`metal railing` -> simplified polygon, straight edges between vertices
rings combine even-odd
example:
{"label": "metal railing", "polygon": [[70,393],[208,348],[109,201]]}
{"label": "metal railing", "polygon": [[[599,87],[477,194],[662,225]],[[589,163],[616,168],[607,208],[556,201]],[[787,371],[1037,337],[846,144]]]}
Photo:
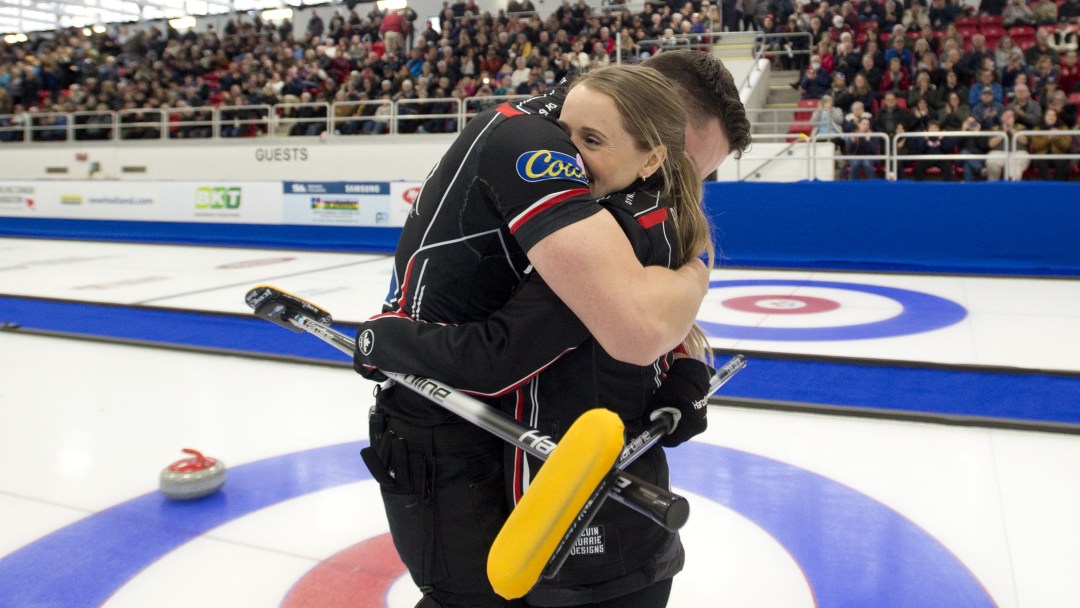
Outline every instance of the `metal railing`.
{"label": "metal railing", "polygon": [[[1006,171],[1021,174],[1012,176],[1010,179],[1020,179],[1025,171],[1017,169],[1024,159],[1034,164],[1042,160],[1075,160],[1080,165],[1080,154],[1071,152],[1066,154],[1058,154],[1044,153],[1040,154],[1028,153],[1020,148],[1018,144],[1018,139],[1023,136],[1030,141],[1031,137],[1045,135],[1048,131],[1028,130],[1015,131],[1010,139],[1005,167]],[[1048,132],[1060,136],[1068,135],[1072,138],[1080,137],[1080,130],[1059,130]],[[1075,150],[1077,146],[1073,145],[1070,149]],[[1057,176],[1060,181],[1062,176]]]}
{"label": "metal railing", "polygon": [[[898,180],[905,173],[901,163],[910,163],[910,167],[917,169],[920,163],[926,163],[945,164],[945,169],[940,168],[943,172],[947,169],[951,171],[955,168],[962,168],[968,161],[985,162],[991,157],[989,153],[984,154],[968,152],[963,152],[963,140],[974,138],[989,140],[1002,135],[991,131],[923,131],[898,133],[893,136],[891,143],[892,156],[889,171]],[[927,138],[952,138],[958,140],[959,149],[954,152],[909,154],[900,152],[900,143],[916,139],[925,139]],[[969,165],[971,171],[980,167]],[[951,180],[951,175],[945,177]]]}
{"label": "metal railing", "polygon": [[[737,176],[737,181],[749,181],[749,177],[756,177],[760,178],[763,172],[773,166],[777,166],[793,160],[801,162],[801,155],[797,158],[795,147],[798,141],[790,141],[784,147],[770,156],[762,157],[762,163],[755,168],[751,174],[744,176],[742,172],[743,168],[741,158],[736,168]],[[760,141],[759,137],[755,136],[755,141]],[[810,169],[809,174],[815,173]],[[774,136],[777,134],[768,134]]]}
{"label": "metal railing", "polygon": [[852,141],[862,138],[875,142],[880,141],[880,152],[873,154],[850,154],[846,151],[833,155],[834,159],[843,162],[834,176],[840,179],[857,179],[860,168],[865,170],[866,179],[874,179],[886,177],[885,170],[889,165],[891,148],[888,134],[876,132],[851,132],[849,133],[815,133],[809,138],[810,152],[808,163],[808,167],[814,167],[818,159],[819,147],[813,144],[822,143],[839,143],[841,148],[845,148]]}
{"label": "metal railing", "polygon": [[724,36],[728,34],[741,34],[745,32],[724,32],[720,30],[708,30],[704,32],[685,34],[676,34],[665,38],[634,41],[634,48],[628,49],[624,47],[622,37],[618,35],[614,36],[615,48],[610,61],[616,64],[624,64],[624,57],[629,57],[639,61],[642,50],[651,53],[657,49],[661,51],[685,49],[697,50],[704,52],[708,51],[720,43]]}
{"label": "metal railing", "polygon": [[[812,54],[812,35],[807,32],[770,33],[758,32],[755,39],[756,55],[772,60],[785,57],[789,58],[794,65],[790,67],[797,69],[804,63],[809,63],[809,58]],[[773,51],[771,47],[785,45],[786,41],[790,42],[805,40],[805,45],[801,44],[796,47],[793,43],[791,48],[784,48]],[[800,58],[805,56],[806,60],[802,62]]]}
{"label": "metal railing", "polygon": [[[0,145],[48,145],[65,142],[149,141],[308,136],[343,137],[367,135],[431,132],[458,133],[471,118],[487,107],[526,95],[482,95],[466,98],[427,98],[326,103],[287,103],[272,105],[125,109],[113,112],[84,111],[68,113],[27,112],[0,116]],[[833,178],[844,178],[850,164],[865,165],[856,161],[869,161],[875,168],[875,178],[902,179],[907,168],[923,162],[963,167],[965,161],[989,162],[990,177],[1011,180],[1023,179],[1026,169],[1034,164],[1042,170],[1043,161],[1068,161],[1054,169],[1059,180],[1063,168],[1071,174],[1080,154],[1030,154],[1018,139],[1052,135],[1078,137],[1080,130],[1026,130],[1013,133],[1004,147],[986,154],[968,153],[908,154],[900,144],[917,137],[992,138],[1002,135],[994,131],[901,132],[890,138],[882,133],[870,133],[871,138],[884,140],[879,155],[848,155],[837,145],[828,159],[822,157],[818,144],[848,140],[858,135],[854,133],[812,133],[808,138],[790,133],[754,133],[754,143],[785,143],[764,157],[749,150],[736,163],[737,180],[760,179],[772,167],[784,164],[784,179],[813,179],[825,177],[823,168],[834,162]],[[798,171],[787,168],[793,160],[802,166]],[[754,114],[760,116],[772,110],[759,110]],[[976,167],[969,165],[969,178]]]}
{"label": "metal railing", "polygon": [[[856,155],[845,152],[843,143],[864,134],[854,133],[813,133],[807,138],[785,133],[754,134],[755,144],[786,144],[778,148],[773,145],[765,154],[755,154],[753,148],[735,160],[735,178],[740,181],[767,180],[770,167],[774,175],[781,170],[784,180],[817,179],[850,179],[851,165],[866,166],[856,161],[868,161],[874,170],[870,178],[895,180],[915,177],[917,163],[928,163],[922,167],[936,167],[939,172],[946,169],[955,173],[943,178],[1006,180],[1013,181],[1023,179],[1030,166],[1042,166],[1042,161],[1065,160],[1055,170],[1054,179],[1060,181],[1076,177],[1075,163],[1080,162],[1080,153],[1033,154],[1017,140],[1047,135],[1080,137],[1080,130],[1061,130],[1047,131],[1025,130],[1012,133],[1004,145],[997,144],[987,153],[966,152],[962,142],[966,138],[986,138],[991,140],[1004,135],[996,131],[931,131],[897,133],[891,137],[883,133],[872,132],[867,135],[880,142],[880,153],[870,155]],[[938,153],[908,153],[901,142],[924,137],[954,138],[959,145],[957,151]],[[983,173],[982,168],[988,169],[988,175]],[[831,142],[835,145],[820,146]]]}
{"label": "metal railing", "polygon": [[[975,137],[992,140],[1005,135],[997,131],[947,131],[898,133],[892,139],[892,172],[898,178],[901,174],[900,162],[916,162],[943,161],[962,168],[969,161],[974,161],[976,165],[969,165],[969,172],[978,169],[981,177],[983,167],[994,169],[989,178],[1015,181],[1023,179],[1027,169],[1030,165],[1044,161],[1064,160],[1064,176],[1059,173],[1054,176],[1058,182],[1070,178],[1069,173],[1073,168],[1072,161],[1080,161],[1080,153],[1072,152],[1055,154],[1030,152],[1027,145],[1018,143],[1021,138],[1030,141],[1034,137],[1080,137],[1080,130],[1018,130],[1009,135],[1003,145],[992,144],[994,149],[985,154],[963,152],[963,144],[958,152],[939,154],[903,154],[899,152],[899,143],[909,138],[933,136],[962,139]],[[1074,149],[1070,141],[1070,150]],[[1000,171],[1000,178],[996,175]]]}
{"label": "metal railing", "polygon": [[[807,128],[816,126],[814,118],[818,108],[802,107],[766,107],[764,108],[746,108],[747,117],[756,130],[772,133],[787,132],[788,128],[794,126]],[[798,119],[798,114],[806,114],[808,118]],[[754,132],[755,138],[758,133]]]}
{"label": "metal railing", "polygon": [[[791,135],[784,133],[753,133],[753,146],[742,154],[740,158],[726,160],[722,170],[730,162],[734,170],[733,179],[737,181],[770,181],[770,171],[774,175],[780,174],[793,181],[814,179],[823,173],[811,166],[811,162],[818,162],[818,156],[811,156],[811,146],[807,146],[809,140],[803,139],[791,142]],[[828,170],[832,171],[831,160],[828,164]]]}
{"label": "metal railing", "polygon": [[423,98],[391,100],[303,103],[283,103],[272,105],[225,105],[217,107],[139,108],[100,112],[84,111],[67,113],[39,112],[0,115],[0,145],[74,142],[196,139],[314,136],[323,134],[327,137],[432,132],[424,124],[435,125],[434,132],[457,133],[480,111],[504,102],[528,98],[524,95],[481,95],[465,98]]}

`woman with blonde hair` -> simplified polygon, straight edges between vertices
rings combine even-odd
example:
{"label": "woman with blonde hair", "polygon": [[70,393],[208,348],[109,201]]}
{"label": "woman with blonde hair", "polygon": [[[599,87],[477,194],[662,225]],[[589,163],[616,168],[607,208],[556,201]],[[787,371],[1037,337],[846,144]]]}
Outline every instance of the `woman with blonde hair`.
{"label": "woman with blonde hair", "polygon": [[[628,437],[639,435],[658,409],[675,404],[682,416],[674,432],[661,441],[671,448],[705,429],[704,408],[695,409],[692,402],[704,398],[710,374],[704,335],[695,327],[678,348],[645,365],[620,361],[612,357],[537,272],[523,274],[511,300],[485,320],[451,325],[428,323],[394,312],[375,317],[360,327],[385,348],[359,352],[353,366],[363,375],[371,369],[430,375],[467,391],[496,398],[502,410],[557,440],[588,408],[605,407],[621,417]],[[687,112],[678,100],[684,97],[666,77],[646,66],[610,66],[579,76],[566,93],[500,106],[499,115],[559,111],[558,121],[580,155],[576,158],[539,149],[516,157],[516,173],[498,179],[526,181],[556,174],[586,183],[591,196],[600,198],[600,214],[609,213],[623,231],[642,265],[675,268],[702,255],[711,264],[713,249],[709,224],[702,208],[701,169],[687,151]],[[604,504],[590,526],[590,546],[603,545],[603,551],[572,554],[555,578],[535,586],[524,598],[529,605],[661,608],[666,605],[674,576],[682,569],[684,553],[679,536],[642,520],[641,516],[619,505]],[[504,462],[508,489],[515,504],[542,463],[507,446]],[[668,464],[663,449],[653,448],[632,464],[628,472],[660,487],[669,486]],[[739,151],[746,145],[732,129],[742,129],[726,118],[721,127]],[[738,95],[733,82],[710,105]],[[489,252],[494,265],[501,253]]]}
{"label": "woman with blonde hair", "polygon": [[908,93],[907,98],[907,102],[908,108],[914,108],[916,103],[920,99],[926,99],[928,100],[936,95],[936,86],[932,83],[929,72],[924,71],[918,71],[915,76],[915,81]]}
{"label": "woman with blonde hair", "polygon": [[1021,65],[1027,64],[1022,49],[1015,43],[1011,36],[1005,35],[1000,38],[997,49],[994,52],[994,61],[996,69],[1000,73],[1009,66],[1011,57],[1017,56]]}

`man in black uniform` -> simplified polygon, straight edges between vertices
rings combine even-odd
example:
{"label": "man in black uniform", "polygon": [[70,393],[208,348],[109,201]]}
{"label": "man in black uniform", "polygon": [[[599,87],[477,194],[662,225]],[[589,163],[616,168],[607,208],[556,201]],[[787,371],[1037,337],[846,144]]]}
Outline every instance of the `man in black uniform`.
{"label": "man in black uniform", "polygon": [[[488,319],[505,305],[532,262],[581,322],[579,343],[590,335],[614,358],[650,365],[681,341],[688,331],[703,292],[698,283],[701,269],[692,264],[669,276],[658,273],[663,267],[643,267],[629,247],[618,222],[589,199],[588,181],[569,138],[545,116],[559,109],[558,97],[500,106],[475,118],[426,181],[399,243],[394,281],[385,311],[418,320],[458,323]],[[431,606],[509,606],[493,593],[483,572],[487,550],[506,515],[499,441],[408,391],[391,386],[379,394],[365,460],[381,483],[388,516],[399,553]],[[635,294],[651,304],[643,326],[617,309]],[[726,141],[704,146],[706,175],[727,155]],[[725,135],[718,119],[705,118],[714,133]],[[613,230],[624,248],[606,249]],[[658,320],[672,321],[661,331],[647,325]],[[622,273],[610,264],[614,255],[621,256]],[[358,352],[371,351],[361,332]],[[651,280],[662,287],[635,289]],[[740,131],[740,150],[745,146],[747,130]],[[604,265],[608,270],[589,280]]]}

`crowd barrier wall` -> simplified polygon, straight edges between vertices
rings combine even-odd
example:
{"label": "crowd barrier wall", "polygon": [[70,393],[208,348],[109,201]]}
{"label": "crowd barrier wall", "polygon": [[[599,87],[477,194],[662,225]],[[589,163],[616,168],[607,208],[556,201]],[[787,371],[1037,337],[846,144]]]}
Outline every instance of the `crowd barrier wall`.
{"label": "crowd barrier wall", "polygon": [[[788,268],[1040,276],[1080,276],[1080,191],[1075,184],[1046,182],[942,183],[868,181],[864,182],[745,183],[707,183],[705,203],[714,226],[722,266]],[[198,181],[134,181],[44,180],[0,181],[0,236],[153,242],[366,252],[392,252],[420,181],[256,181],[207,179]]]}
{"label": "crowd barrier wall", "polygon": [[364,181],[255,181],[206,179],[198,181],[92,181],[88,180],[0,181],[0,235],[11,236],[282,248],[393,252],[406,217],[419,191],[421,181],[370,182]]}
{"label": "crowd barrier wall", "polygon": [[455,135],[424,135],[376,136],[372,142],[357,138],[313,137],[171,141],[164,145],[160,142],[126,142],[119,146],[110,142],[71,144],[66,143],[0,146],[0,180],[42,179],[111,180],[312,180],[332,181],[345,179],[367,181],[404,180],[423,180],[445,152]]}
{"label": "crowd barrier wall", "polygon": [[881,180],[860,182],[752,183],[711,183],[706,185],[706,202],[714,227],[722,265],[746,267],[797,268],[1033,276],[1080,276],[1080,186],[1057,182],[990,182],[966,183],[890,182]]}

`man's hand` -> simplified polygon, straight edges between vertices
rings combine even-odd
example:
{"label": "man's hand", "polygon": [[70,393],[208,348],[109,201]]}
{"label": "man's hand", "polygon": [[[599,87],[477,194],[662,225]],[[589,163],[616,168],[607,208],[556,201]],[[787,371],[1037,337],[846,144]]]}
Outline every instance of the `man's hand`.
{"label": "man's hand", "polygon": [[675,426],[661,442],[664,447],[674,447],[705,431],[707,427],[707,396],[709,389],[709,382],[715,370],[699,360],[684,357],[675,360],[661,385],[654,394],[650,404],[652,411],[649,418],[654,420],[664,412],[671,413],[675,419]]}

